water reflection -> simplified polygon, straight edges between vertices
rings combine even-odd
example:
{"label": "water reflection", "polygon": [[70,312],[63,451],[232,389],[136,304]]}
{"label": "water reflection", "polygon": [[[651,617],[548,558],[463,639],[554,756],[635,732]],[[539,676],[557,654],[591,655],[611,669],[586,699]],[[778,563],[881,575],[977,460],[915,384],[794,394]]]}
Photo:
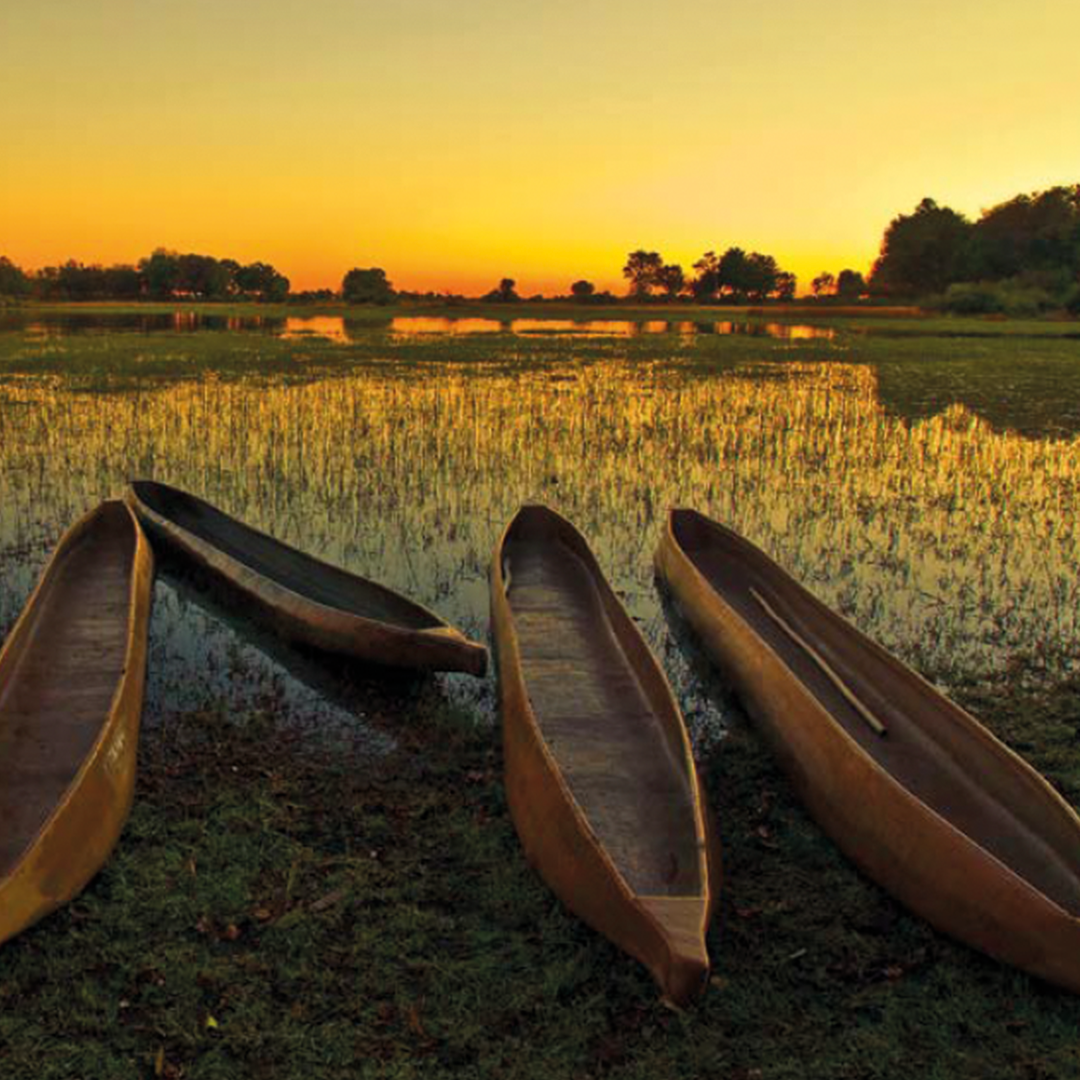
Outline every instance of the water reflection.
{"label": "water reflection", "polygon": [[389,328],[393,333],[406,336],[435,334],[442,335],[462,335],[488,333],[511,332],[511,322],[484,318],[473,318],[467,317],[455,318],[417,316],[413,317],[396,317],[391,320]]}
{"label": "water reflection", "polygon": [[[0,385],[0,629],[12,624],[54,539],[74,517],[136,475],[152,476],[190,489],[294,545],[407,592],[482,640],[488,632],[487,562],[500,529],[522,501],[547,501],[580,525],[633,615],[663,656],[700,739],[712,738],[721,719],[673,641],[653,586],[651,558],[665,510],[672,505],[696,506],[746,534],[867,632],[924,670],[988,672],[1021,653],[1068,658],[1080,648],[1080,439],[1027,438],[995,430],[961,404],[913,423],[882,408],[876,369],[846,362],[751,364],[703,375],[690,364],[644,365],[615,359],[509,373],[459,364],[406,364],[295,383],[204,378],[166,386],[147,379],[126,393],[73,393],[64,376],[12,377]],[[182,645],[156,653],[164,686],[195,678],[221,693],[231,684],[198,645],[209,633],[189,605],[161,604],[158,633]],[[479,715],[494,717],[493,683],[447,677],[445,691]]]}
{"label": "water reflection", "polygon": [[200,331],[251,331],[281,333],[287,324],[284,318],[258,315],[222,315],[179,309],[168,313],[71,311],[34,313],[17,312],[0,314],[0,332],[21,332],[32,338],[47,338],[78,334],[129,332],[149,334],[167,332],[189,333]]}
{"label": "water reflection", "polygon": [[[168,724],[173,716],[184,713],[219,714],[226,711],[234,717],[272,712],[276,727],[301,734],[314,732],[348,746],[349,751],[379,758],[388,754],[396,747],[392,726],[384,721],[386,695],[355,685],[315,658],[288,647],[266,633],[241,623],[214,603],[211,594],[194,587],[184,576],[160,575],[156,583],[145,702],[147,727]],[[223,700],[222,688],[227,686],[227,702]]]}
{"label": "water reflection", "polygon": [[[600,319],[587,320],[518,318],[503,320],[436,317],[398,317],[393,319],[390,328],[393,333],[403,335],[441,334],[506,333],[515,335],[592,336],[629,338],[643,335],[676,333],[682,335],[706,334],[755,336],[787,340],[834,340],[836,331],[831,328],[780,323],[652,319],[643,321]],[[345,332],[344,320],[339,331]]]}
{"label": "water reflection", "polygon": [[118,332],[152,333],[247,332],[270,334],[289,340],[316,337],[343,343],[354,342],[373,333],[387,332],[400,337],[420,337],[429,335],[462,336],[481,334],[507,334],[516,336],[601,337],[630,338],[645,335],[736,335],[788,340],[834,340],[837,331],[826,327],[760,321],[652,319],[646,320],[518,318],[497,319],[470,317],[416,316],[381,317],[370,313],[363,317],[323,316],[218,315],[180,309],[170,313],[53,312],[37,314],[16,313],[0,315],[0,331],[20,331],[32,338],[62,337],[67,335]]}
{"label": "water reflection", "polygon": [[317,316],[313,317],[289,317],[284,320],[284,327],[278,334],[283,340],[300,339],[313,336],[335,341],[346,342],[352,339],[347,331],[344,319],[339,317]]}

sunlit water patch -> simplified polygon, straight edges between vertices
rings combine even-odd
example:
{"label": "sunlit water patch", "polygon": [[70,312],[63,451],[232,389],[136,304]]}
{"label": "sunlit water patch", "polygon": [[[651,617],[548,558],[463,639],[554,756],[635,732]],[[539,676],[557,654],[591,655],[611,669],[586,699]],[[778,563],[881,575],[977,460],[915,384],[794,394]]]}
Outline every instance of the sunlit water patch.
{"label": "sunlit water patch", "polygon": [[[875,366],[843,362],[749,362],[708,371],[668,355],[663,365],[604,358],[583,366],[569,355],[565,365],[513,370],[452,363],[391,366],[295,382],[204,377],[176,384],[145,379],[126,392],[75,393],[67,376],[12,376],[0,388],[0,628],[12,624],[52,544],[69,521],[137,475],[183,486],[297,547],[390,585],[438,611],[475,639],[488,637],[487,563],[501,529],[522,501],[545,501],[570,517],[588,537],[614,586],[662,658],[700,743],[711,741],[723,724],[723,708],[671,627],[653,582],[652,556],[668,506],[694,506],[741,531],[878,641],[947,683],[951,672],[989,673],[1024,657],[1068,667],[1080,644],[1079,440],[996,429],[961,403],[913,420],[883,408]],[[318,724],[366,723],[364,702],[318,704],[305,680],[271,657],[262,668],[244,635],[159,586],[150,701],[158,714],[194,695],[192,709],[217,696],[253,710],[242,684],[252,672],[280,688],[282,713],[314,716]],[[495,716],[494,676],[479,683],[459,675],[437,680],[441,695],[489,723]]]}
{"label": "sunlit water patch", "polygon": [[837,331],[828,327],[752,320],[616,319],[495,318],[426,316],[380,316],[372,314],[352,319],[346,316],[221,315],[180,308],[171,313],[113,313],[92,311],[0,314],[0,331],[20,332],[37,339],[96,333],[145,333],[244,332],[270,334],[285,340],[319,338],[344,343],[355,342],[381,332],[398,337],[457,336],[504,334],[515,336],[600,337],[630,338],[645,335],[740,335],[789,341],[834,339]]}

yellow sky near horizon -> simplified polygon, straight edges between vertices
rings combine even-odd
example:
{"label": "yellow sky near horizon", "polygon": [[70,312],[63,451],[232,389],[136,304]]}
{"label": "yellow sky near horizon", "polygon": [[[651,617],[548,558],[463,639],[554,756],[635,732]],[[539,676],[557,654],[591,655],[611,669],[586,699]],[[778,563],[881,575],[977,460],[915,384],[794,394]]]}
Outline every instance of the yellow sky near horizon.
{"label": "yellow sky near horizon", "polygon": [[821,269],[869,268],[888,220],[928,195],[969,215],[1021,192],[1080,181],[1080,79],[1072,45],[1080,36],[1080,7],[1071,0],[1044,0],[1037,10],[1001,0],[883,5],[837,0],[825,7],[778,0],[767,10],[706,0],[549,0],[540,6],[515,0],[398,0],[392,5],[340,0],[191,1],[183,6],[152,0],[42,0],[36,7],[0,0],[0,251],[28,269],[62,261],[133,262],[157,246],[274,263],[299,288],[336,287],[349,266],[383,266],[397,287],[475,293],[513,276],[524,294],[564,292],[579,276],[620,292],[626,252],[644,246],[688,268],[703,251],[735,245],[771,253],[806,286]]}

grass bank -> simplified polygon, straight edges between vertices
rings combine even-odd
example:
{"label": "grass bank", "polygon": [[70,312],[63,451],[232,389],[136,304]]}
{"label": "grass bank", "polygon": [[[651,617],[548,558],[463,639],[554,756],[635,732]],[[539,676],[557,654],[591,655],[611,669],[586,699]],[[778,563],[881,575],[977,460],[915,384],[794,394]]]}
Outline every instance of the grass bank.
{"label": "grass bank", "polygon": [[[82,897],[0,951],[0,1054],[6,1078],[238,1077],[731,1077],[736,1078],[1075,1077],[1080,1069],[1080,1002],[952,943],[906,914],[850,867],[803,813],[752,728],[742,720],[702,767],[723,835],[726,882],[720,913],[709,940],[716,971],[702,1002],[682,1015],[665,1010],[644,970],[567,914],[528,867],[516,841],[503,795],[499,738],[447,704],[436,681],[373,697],[370,709],[397,733],[402,745],[388,760],[366,761],[347,745],[296,735],[270,699],[245,714],[164,715],[143,737],[135,809],[115,856]],[[1080,800],[1080,685],[1019,691],[1005,681],[964,687],[961,695],[1076,802]]]}
{"label": "grass bank", "polygon": [[[1080,1075],[1080,1001],[954,944],[909,916],[854,871],[802,812],[751,725],[731,709],[721,685],[705,680],[732,720],[731,733],[701,763],[724,846],[725,892],[709,943],[716,975],[701,1004],[681,1015],[664,1009],[646,972],[565,912],[525,863],[506,811],[499,735],[437,680],[393,689],[346,685],[341,693],[398,740],[390,757],[374,758],[347,733],[313,733],[272,684],[184,709],[166,691],[145,719],[135,810],[114,857],[79,900],[0,949],[0,1076],[8,1078],[441,1077],[720,1077],[746,1080],[1003,1077],[1007,1080],[1064,1080]],[[122,403],[151,412],[157,386],[198,378],[216,408],[215,380],[251,378],[254,399],[279,380],[322,378],[371,364],[413,380],[422,364],[520,371],[563,387],[582,365],[613,359],[686,382],[734,367],[780,381],[808,360],[876,365],[873,393],[890,412],[918,418],[960,401],[1001,427],[1029,428],[1049,443],[1047,416],[1071,439],[1080,414],[1076,342],[1001,335],[983,338],[839,334],[831,341],[670,335],[620,339],[437,337],[340,343],[256,334],[92,333],[39,339],[0,333],[0,377],[51,386],[73,419],[61,431],[96,430],[87,396],[67,402],[68,389],[144,389]],[[1080,801],[1080,683],[1042,665],[1035,643],[1006,670],[967,680],[956,669],[941,673],[960,698],[1078,805]],[[28,471],[21,507],[50,527],[42,491],[58,453],[72,454],[71,472],[97,462],[114,441],[60,446],[13,418],[36,408],[13,394],[6,445],[38,438],[42,464]],[[232,471],[249,491],[256,473],[218,449],[205,465]],[[340,481],[342,455],[335,448],[328,474]],[[306,462],[315,452],[306,446],[286,462]],[[173,411],[161,409],[162,432],[171,432]],[[232,678],[247,683],[254,673],[239,666]],[[1007,469],[1000,484],[1019,490]]]}

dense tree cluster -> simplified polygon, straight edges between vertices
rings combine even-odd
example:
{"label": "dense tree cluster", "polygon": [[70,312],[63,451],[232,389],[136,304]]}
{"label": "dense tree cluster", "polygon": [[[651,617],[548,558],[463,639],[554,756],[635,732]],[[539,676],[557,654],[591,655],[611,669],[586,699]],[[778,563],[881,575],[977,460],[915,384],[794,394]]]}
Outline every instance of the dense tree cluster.
{"label": "dense tree cluster", "polygon": [[521,298],[516,290],[516,280],[508,278],[502,278],[498,287],[485,294],[482,299],[486,302],[499,303],[512,303],[519,302]]}
{"label": "dense tree cluster", "polygon": [[634,299],[645,300],[659,294],[671,300],[683,295],[690,295],[699,302],[713,302],[724,300],[735,302],[761,302],[771,297],[782,300],[790,300],[795,296],[796,280],[794,275],[781,269],[772,256],[731,247],[719,255],[709,250],[694,265],[695,277],[688,278],[679,264],[666,264],[659,253],[640,250],[631,252],[623,269],[623,275],[630,283],[629,296]]}
{"label": "dense tree cluster", "polygon": [[158,299],[235,300],[282,301],[289,296],[289,280],[269,264],[257,262],[245,266],[233,260],[191,253],[183,254],[158,249],[136,265],[88,265],[72,260],[58,266],[46,267],[34,274],[26,274],[6,259],[0,258],[0,295],[29,296],[43,300],[81,301]]}
{"label": "dense tree cluster", "polygon": [[[854,302],[869,296],[935,302],[949,310],[971,313],[1001,311],[1020,315],[1062,306],[1080,315],[1080,184],[1020,195],[983,212],[976,222],[925,197],[911,213],[896,216],[885,231],[879,255],[868,278],[853,269],[820,273],[810,284],[818,299]],[[0,255],[0,297],[52,300],[199,300],[318,301],[337,298],[326,288],[290,297],[290,281],[268,263],[241,264],[234,260],[158,249],[135,265],[86,265],[73,260],[29,274]],[[630,252],[622,271],[629,284],[629,299],[637,301],[691,297],[699,303],[792,300],[796,290],[796,276],[781,269],[773,256],[732,246],[721,253],[706,251],[687,274],[680,264],[667,264],[659,252],[640,249]],[[396,291],[382,268],[356,268],[344,275],[340,295],[346,302],[383,304],[406,299],[459,302],[465,298]],[[571,283],[569,297],[557,298],[583,304],[615,303],[617,298],[583,279]],[[520,300],[514,279],[505,278],[481,299],[490,303],[512,303]]]}
{"label": "dense tree cluster", "polygon": [[0,297],[10,297],[19,298],[30,295],[31,279],[17,266],[6,257],[0,256]]}
{"label": "dense tree cluster", "polygon": [[380,268],[353,268],[344,275],[342,286],[342,299],[349,303],[363,303],[388,304],[394,301],[397,295],[384,270]]}
{"label": "dense tree cluster", "polygon": [[869,288],[864,276],[860,273],[851,269],[842,269],[838,277],[825,270],[811,281],[811,289],[815,297],[820,299],[830,297],[846,302],[853,302],[868,294]]}
{"label": "dense tree cluster", "polygon": [[[1011,290],[1039,290],[1049,298],[1070,300],[1080,288],[1080,185],[1056,187],[1032,194],[1023,194],[983,212],[975,222],[927,197],[909,215],[898,215],[887,228],[869,283],[874,293],[898,297],[918,297],[963,288],[954,294],[967,297],[972,304],[989,303]],[[969,287],[977,283],[985,286],[981,293]]]}
{"label": "dense tree cluster", "polygon": [[582,279],[571,283],[569,296],[560,296],[553,298],[558,302],[570,302],[587,305],[610,305],[618,303],[618,298],[608,290],[597,291],[595,284],[587,280]]}

